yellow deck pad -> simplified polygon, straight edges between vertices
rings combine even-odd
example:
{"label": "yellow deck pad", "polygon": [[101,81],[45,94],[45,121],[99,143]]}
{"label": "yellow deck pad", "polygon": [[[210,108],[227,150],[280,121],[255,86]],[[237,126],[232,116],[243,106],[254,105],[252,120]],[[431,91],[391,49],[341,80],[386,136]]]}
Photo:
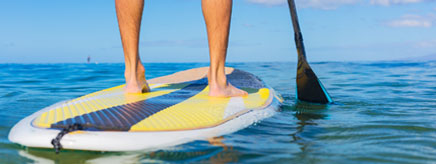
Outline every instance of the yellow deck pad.
{"label": "yellow deck pad", "polygon": [[[224,118],[224,114],[227,106],[231,98],[220,98],[208,96],[209,89],[207,86],[205,89],[196,95],[178,104],[165,109],[139,122],[131,127],[130,131],[160,131],[183,130],[195,129],[216,126],[230,119],[230,117],[235,117],[235,115]],[[269,89],[265,88],[261,88],[256,92],[243,97],[244,103],[245,109],[259,108],[264,106],[271,95]]]}

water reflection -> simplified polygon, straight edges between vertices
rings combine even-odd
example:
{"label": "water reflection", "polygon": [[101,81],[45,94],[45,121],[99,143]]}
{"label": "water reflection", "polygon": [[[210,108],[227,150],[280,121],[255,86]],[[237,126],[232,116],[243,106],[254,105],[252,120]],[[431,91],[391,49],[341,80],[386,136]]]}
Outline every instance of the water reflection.
{"label": "water reflection", "polygon": [[[294,133],[293,133],[289,135],[293,138],[292,139],[291,143],[295,143],[299,145],[300,147],[301,152],[305,152],[306,151],[308,146],[311,144],[307,139],[311,138],[317,134],[322,132],[322,128],[318,127],[316,121],[325,119],[329,116],[328,115],[324,113],[329,107],[329,105],[314,104],[303,102],[298,102],[293,106],[291,108],[295,113],[294,115],[296,119],[298,119],[296,130]],[[310,130],[306,130],[304,129],[309,126],[313,127],[317,127],[315,128],[311,128]]]}
{"label": "water reflection", "polygon": [[[155,151],[120,152],[116,153],[110,152],[97,152],[70,150],[63,150],[60,154],[56,155],[52,149],[44,149],[30,148],[19,151],[19,155],[38,163],[105,163],[155,163],[176,162],[189,163],[193,162],[216,163],[223,163],[244,162],[247,153],[244,149],[238,150],[242,147],[234,148],[232,144],[225,144],[226,137],[217,137],[204,141],[197,141],[163,150]],[[281,109],[283,114],[269,121],[283,121],[282,115],[288,115],[287,119],[292,118],[294,123],[291,127],[290,131],[280,134],[270,134],[265,136],[274,135],[280,135],[287,138],[290,147],[290,152],[297,150],[291,154],[300,160],[309,159],[317,149],[316,136],[325,132],[325,129],[318,125],[320,121],[328,119],[327,110],[331,105],[320,105],[300,102],[290,105],[284,105]],[[267,122],[254,129],[264,129],[258,132],[268,134],[268,129],[272,128]],[[263,151],[268,152],[273,150],[257,150],[261,152],[252,155],[261,157]],[[282,146],[272,146],[271,149],[278,148]],[[252,142],[259,142],[257,140]],[[294,144],[296,147],[292,148]],[[266,153],[267,156],[271,154]]]}
{"label": "water reflection", "polygon": [[209,139],[208,141],[198,141],[180,146],[171,148],[167,150],[134,152],[94,152],[88,151],[66,150],[62,150],[57,156],[52,149],[27,148],[26,150],[20,150],[19,155],[33,161],[33,163],[54,163],[61,164],[78,163],[76,164],[85,163],[97,164],[120,163],[151,163],[174,162],[191,163],[189,162],[221,163],[238,162],[241,154],[231,146],[226,145],[223,141],[225,140],[224,137],[217,137]]}

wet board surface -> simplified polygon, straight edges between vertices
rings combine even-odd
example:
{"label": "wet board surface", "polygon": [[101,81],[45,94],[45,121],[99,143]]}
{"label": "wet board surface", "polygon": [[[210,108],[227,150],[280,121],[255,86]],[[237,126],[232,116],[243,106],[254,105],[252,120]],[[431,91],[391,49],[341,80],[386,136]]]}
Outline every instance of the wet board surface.
{"label": "wet board surface", "polygon": [[260,79],[254,75],[238,69],[226,68],[228,81],[235,86],[249,92],[248,96],[223,98],[212,97],[208,96],[209,89],[206,76],[207,68],[196,68],[149,80],[151,91],[143,94],[124,94],[122,85],[92,93],[75,99],[58,103],[43,109],[27,117],[15,125],[8,138],[13,142],[30,147],[52,147],[50,141],[63,129],[75,124],[80,124],[84,129],[66,135],[61,141],[64,148],[68,149],[114,151],[125,151],[149,149],[158,149],[162,147],[172,146],[195,140],[227,134],[236,131],[264,118],[271,116],[277,109],[282,99]]}

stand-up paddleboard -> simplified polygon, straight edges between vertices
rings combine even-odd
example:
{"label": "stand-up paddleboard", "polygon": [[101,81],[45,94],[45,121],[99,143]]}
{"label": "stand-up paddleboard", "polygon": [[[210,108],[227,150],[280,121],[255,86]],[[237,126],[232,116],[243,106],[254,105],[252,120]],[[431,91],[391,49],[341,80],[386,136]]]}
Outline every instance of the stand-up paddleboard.
{"label": "stand-up paddleboard", "polygon": [[140,94],[124,94],[122,85],[89,94],[72,100],[61,102],[45,108],[23,119],[13,127],[9,135],[9,141],[29,147],[52,148],[52,142],[56,141],[65,149],[70,149],[104,151],[129,151],[151,149],[158,149],[185,143],[190,141],[206,139],[231,133],[244,128],[258,121],[271,116],[276,112],[282,100],[278,94],[257,77],[247,72],[231,68],[226,68],[228,81],[235,86],[249,92],[248,96],[241,97],[219,98],[208,96],[208,89],[206,74],[208,68],[196,68],[149,80],[151,92]]}

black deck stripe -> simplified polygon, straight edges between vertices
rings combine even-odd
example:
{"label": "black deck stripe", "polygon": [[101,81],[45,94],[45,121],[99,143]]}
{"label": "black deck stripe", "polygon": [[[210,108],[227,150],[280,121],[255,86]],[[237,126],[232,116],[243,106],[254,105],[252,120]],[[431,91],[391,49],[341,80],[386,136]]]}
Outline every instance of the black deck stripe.
{"label": "black deck stripe", "polygon": [[[62,110],[62,117],[65,118],[66,112],[70,113],[71,114],[72,107],[67,106],[68,108],[67,109],[69,110],[66,111]],[[73,124],[72,121],[73,120],[66,120],[66,124]],[[71,102],[70,105],[72,104]]]}
{"label": "black deck stripe", "polygon": [[135,114],[130,113],[135,111],[129,106],[125,105],[124,104],[123,108],[120,106],[113,107],[122,115],[125,116],[126,120],[129,123],[127,124],[132,124],[139,121],[137,120],[140,120],[140,118],[134,116],[138,116]]}
{"label": "black deck stripe", "polygon": [[[103,113],[107,116],[107,119],[103,119],[103,123],[101,125],[95,124],[87,124],[93,117],[88,117],[78,116],[65,120],[54,123],[51,126],[51,128],[65,128],[69,125],[64,123],[64,121],[72,120],[76,123],[84,124],[86,127],[101,130],[128,131],[132,126],[156,113],[169,107],[179,103],[197,94],[203,90],[207,85],[207,83],[204,83],[205,80],[201,80],[202,82],[197,82],[199,81],[190,82],[190,84],[186,86],[182,89],[160,96],[128,104],[129,105],[121,105],[112,107],[94,112],[88,113],[84,115],[90,115],[95,114],[101,117],[105,117]],[[81,121],[77,117],[83,117],[85,119],[85,122]]]}
{"label": "black deck stripe", "polygon": [[107,122],[111,125],[108,127],[115,127],[115,124],[106,113],[107,112],[101,111],[96,111],[95,113],[96,115],[101,117],[103,119],[101,120],[105,120],[101,123],[101,126],[105,125],[105,122]]}
{"label": "black deck stripe", "polygon": [[[116,107],[110,107],[112,108],[104,109],[105,110],[106,110],[114,115],[114,117],[115,117],[120,121],[120,125],[117,126],[120,126],[125,125],[129,124],[129,123],[126,118],[117,111],[118,110],[114,108]],[[116,126],[118,125],[114,125]]]}
{"label": "black deck stripe", "polygon": [[[140,116],[137,116],[143,118],[147,116],[146,112],[145,114],[144,111],[139,111],[136,113]],[[138,106],[136,105],[131,104],[127,104],[125,105],[130,107],[128,108],[138,108]]]}
{"label": "black deck stripe", "polygon": [[[113,107],[109,107],[111,108],[107,108],[103,110],[99,110],[105,112],[108,117],[109,115],[111,122],[113,122],[114,127],[118,126],[116,125],[121,125],[126,123],[124,122],[123,118],[119,117],[117,117],[118,115],[113,109]],[[99,103],[100,106],[105,106],[104,104],[105,102],[101,100],[97,99],[96,98],[96,102]],[[114,119],[116,122],[116,123],[113,121]]]}
{"label": "black deck stripe", "polygon": [[97,113],[90,113],[90,115],[86,115],[90,118],[88,119],[93,119],[95,124],[98,125],[102,124],[103,120],[102,122],[101,118],[100,118],[95,114]]}
{"label": "black deck stripe", "polygon": [[[116,126],[121,124],[121,120],[120,122],[119,118],[115,117],[112,112],[111,112],[108,110],[98,110],[106,115],[104,116],[107,116],[108,122],[111,122],[113,126],[111,127],[116,127]],[[106,124],[105,122],[104,124]]]}
{"label": "black deck stripe", "polygon": [[[97,117],[98,116],[94,113],[93,113],[89,115],[86,115],[88,118],[93,120],[93,122],[90,122],[97,125],[101,122],[101,119]],[[85,109],[87,108],[85,107],[91,108],[89,104],[86,104],[81,106]],[[89,110],[85,110],[86,112]]]}
{"label": "black deck stripe", "polygon": [[[100,112],[101,111],[96,111],[94,112],[90,112],[91,118],[97,118],[99,121],[100,122],[96,125],[104,125],[104,120],[110,121],[109,120],[107,115],[102,112],[100,114],[96,114]],[[92,106],[92,108],[97,108],[96,105],[97,105],[96,102],[90,101],[89,100],[90,104],[86,104],[90,107]]]}
{"label": "black deck stripe", "polygon": [[[92,122],[87,123],[90,124],[94,124],[98,125],[98,124],[97,120],[98,121],[95,117],[95,115],[85,115],[83,114],[81,115],[83,119],[82,121],[86,122],[85,116],[86,117]],[[91,109],[87,109],[85,108],[90,108],[90,105],[88,104],[80,103],[79,102],[77,106],[80,106],[85,112],[85,113],[89,112],[87,111]],[[88,100],[85,98],[83,98],[81,101]]]}
{"label": "black deck stripe", "polygon": [[[96,124],[96,121],[98,120],[96,120],[91,117],[93,115],[85,115],[83,116],[82,117],[82,121],[86,122],[85,121],[84,117],[86,116],[87,117],[91,120],[91,124]],[[80,107],[82,107],[83,111],[87,112],[85,111],[87,111],[85,105],[82,104],[84,103],[78,103],[78,107],[80,104]],[[83,98],[82,100],[84,100]]]}

